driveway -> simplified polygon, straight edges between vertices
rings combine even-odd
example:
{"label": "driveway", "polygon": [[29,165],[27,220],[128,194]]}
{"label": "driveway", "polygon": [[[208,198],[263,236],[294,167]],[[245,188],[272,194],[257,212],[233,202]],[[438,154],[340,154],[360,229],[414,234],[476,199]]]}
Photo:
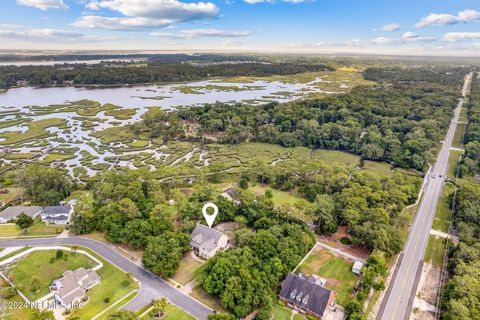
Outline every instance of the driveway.
{"label": "driveway", "polygon": [[140,266],[129,260],[105,244],[91,239],[75,237],[67,238],[47,238],[7,240],[0,240],[0,247],[8,248],[9,247],[35,246],[56,245],[76,245],[85,247],[94,251],[99,255],[118,267],[127,272],[131,272],[140,283],[141,287],[134,298],[121,308],[125,309],[135,311],[150,303],[152,299],[162,296],[167,298],[170,302],[185,310],[197,319],[206,319],[208,314],[214,311],[213,310],[175,288],[157,276]]}

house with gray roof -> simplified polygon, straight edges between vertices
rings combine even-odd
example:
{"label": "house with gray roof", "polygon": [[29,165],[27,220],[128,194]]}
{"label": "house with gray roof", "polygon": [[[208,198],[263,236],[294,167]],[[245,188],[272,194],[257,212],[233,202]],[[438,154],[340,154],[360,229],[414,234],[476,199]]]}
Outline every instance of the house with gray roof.
{"label": "house with gray roof", "polygon": [[53,280],[50,286],[50,291],[54,293],[55,298],[64,308],[69,309],[76,306],[86,299],[87,299],[86,292],[100,282],[100,277],[95,270],[80,267],[74,271],[68,270],[64,273],[62,278]]}
{"label": "house with gray roof", "polygon": [[19,215],[24,214],[25,214],[31,217],[31,218],[35,218],[39,215],[41,211],[41,207],[37,206],[11,206],[3,210],[0,214],[0,223],[7,223],[8,221],[15,220]]}
{"label": "house with gray roof", "polygon": [[241,194],[239,190],[234,187],[232,187],[227,189],[220,195],[222,196],[226,199],[235,203],[239,203],[239,199]]}
{"label": "house with gray roof", "polygon": [[51,206],[43,207],[40,214],[42,219],[45,223],[54,224],[66,224],[68,223],[73,212],[73,207],[70,205],[63,205],[59,206]]}
{"label": "house with gray roof", "polygon": [[324,287],[320,281],[315,277],[305,275],[301,273],[297,275],[290,272],[282,284],[281,290],[278,298],[288,306],[304,314],[309,315],[318,319],[323,319],[328,311],[335,311],[336,303],[336,293]]}
{"label": "house with gray roof", "polygon": [[196,255],[207,259],[213,256],[217,251],[221,250],[225,250],[229,245],[229,240],[228,236],[221,232],[217,230],[213,229],[201,224],[197,224],[195,228],[191,234],[191,239],[190,243],[193,251]]}

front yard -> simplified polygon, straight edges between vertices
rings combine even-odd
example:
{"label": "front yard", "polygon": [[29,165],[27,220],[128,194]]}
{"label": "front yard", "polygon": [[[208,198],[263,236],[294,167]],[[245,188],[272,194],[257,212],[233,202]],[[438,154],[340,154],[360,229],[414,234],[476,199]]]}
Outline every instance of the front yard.
{"label": "front yard", "polygon": [[[93,260],[82,254],[63,251],[63,257],[56,259],[56,250],[47,251],[35,251],[22,258],[8,269],[8,273],[16,287],[20,289],[25,296],[31,301],[35,301],[49,293],[49,286],[54,279],[61,277],[66,270],[74,270],[81,267],[88,268],[93,268],[96,264]],[[32,287],[32,277],[38,278],[38,291]]]}
{"label": "front yard", "polygon": [[[178,307],[172,304],[168,304],[165,308],[165,315],[160,319],[165,320],[194,320],[195,318]],[[152,320],[157,319],[150,316],[149,311],[149,313],[141,318],[143,320]]]}
{"label": "front yard", "polygon": [[330,252],[324,249],[317,249],[299,266],[298,271],[307,274],[315,274],[326,280],[326,288],[336,291],[337,295],[337,303],[344,306],[353,298],[353,290],[357,280],[357,276],[352,271],[353,262],[349,261]]}
{"label": "front yard", "polygon": [[35,236],[51,235],[55,235],[59,234],[65,230],[65,226],[59,225],[50,225],[46,224],[38,218],[34,220],[34,224],[30,227],[25,230],[23,230],[15,224],[0,224],[0,238],[5,237]]}
{"label": "front yard", "polygon": [[192,281],[194,278],[195,271],[203,264],[191,256],[193,253],[189,252],[181,259],[179,267],[176,272],[172,277],[173,280],[182,285],[185,285]]}

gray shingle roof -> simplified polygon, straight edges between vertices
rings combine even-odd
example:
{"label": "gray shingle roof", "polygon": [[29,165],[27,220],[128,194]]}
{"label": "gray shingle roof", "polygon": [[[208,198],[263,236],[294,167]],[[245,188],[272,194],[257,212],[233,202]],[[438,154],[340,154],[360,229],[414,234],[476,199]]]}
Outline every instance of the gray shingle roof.
{"label": "gray shingle roof", "polygon": [[191,240],[190,244],[194,247],[202,248],[208,252],[210,252],[217,248],[218,243],[223,236],[227,236],[221,232],[201,224],[197,224],[195,228],[191,234]]}
{"label": "gray shingle roof", "polygon": [[62,206],[49,206],[43,207],[42,211],[42,215],[61,214],[69,215],[71,210],[71,206],[69,205],[66,205]]}
{"label": "gray shingle roof", "polygon": [[332,291],[312,281],[312,279],[289,273],[282,284],[282,288],[279,295],[282,298],[293,304],[297,305],[304,309],[319,315],[323,316],[328,304]]}
{"label": "gray shingle roof", "polygon": [[41,207],[37,206],[14,206],[4,209],[0,214],[0,218],[3,218],[7,220],[14,219],[23,213],[33,218],[34,217],[41,211]]}

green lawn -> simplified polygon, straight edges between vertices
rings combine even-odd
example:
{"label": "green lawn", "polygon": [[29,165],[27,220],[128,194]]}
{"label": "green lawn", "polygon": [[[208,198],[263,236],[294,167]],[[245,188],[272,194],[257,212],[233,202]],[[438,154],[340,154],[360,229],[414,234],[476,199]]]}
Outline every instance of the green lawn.
{"label": "green lawn", "polygon": [[218,312],[224,312],[226,311],[221,304],[217,297],[216,297],[205,292],[201,286],[197,285],[193,289],[189,296],[191,296],[196,299]]}
{"label": "green lawn", "polygon": [[172,277],[173,280],[183,285],[187,284],[193,280],[195,271],[203,264],[190,256],[190,253],[188,253],[181,259],[179,267],[176,272]]}
{"label": "green lawn", "polygon": [[0,201],[3,201],[4,203],[8,203],[11,201],[21,197],[22,196],[24,191],[23,188],[15,187],[7,187],[8,193],[4,194],[0,194]]}
{"label": "green lawn", "polygon": [[123,306],[126,304],[135,297],[137,293],[136,291],[133,291],[119,303],[103,314],[98,318],[96,319],[101,320],[103,320],[107,318],[110,314],[115,312],[119,310]]}
{"label": "green lawn", "polygon": [[426,262],[430,262],[431,264],[440,268],[442,268],[443,264],[444,255],[446,248],[446,242],[447,240],[443,238],[436,239],[434,235],[430,235],[425,255],[424,261]]}
{"label": "green lawn", "polygon": [[464,124],[458,124],[456,128],[456,129],[452,143],[452,147],[458,148],[462,148],[463,146],[463,141],[464,133],[466,125]]}
{"label": "green lawn", "polygon": [[[74,270],[80,267],[91,268],[97,264],[94,261],[82,254],[74,254],[64,250],[64,258],[58,259],[55,258],[56,250],[50,250],[48,251],[35,251],[29,254],[16,263],[8,270],[8,274],[12,277],[13,281],[16,286],[21,288],[22,293],[31,301],[35,301],[48,293],[50,284],[53,279],[60,278],[66,270]],[[31,284],[31,280],[34,275],[39,279],[39,292],[32,291]],[[51,262],[50,258],[54,258]]]}
{"label": "green lawn", "polygon": [[283,306],[277,303],[276,302],[273,306],[273,319],[276,320],[290,320],[292,314],[292,310],[289,308],[285,306]]}
{"label": "green lawn", "polygon": [[5,237],[27,236],[46,235],[53,235],[60,234],[65,228],[65,226],[57,225],[49,225],[44,223],[39,219],[35,219],[34,224],[25,231],[24,231],[14,224],[0,224],[0,238]]}
{"label": "green lawn", "polygon": [[454,191],[454,186],[450,183],[445,183],[443,191],[442,196],[439,201],[434,219],[432,228],[439,231],[448,232],[451,210],[449,201],[449,197]]}
{"label": "green lawn", "polygon": [[[162,318],[162,320],[166,319],[167,320],[194,320],[195,318],[178,307],[172,304],[168,304],[165,309],[165,314]],[[155,319],[148,314],[141,318],[143,320],[153,320]]]}
{"label": "green lawn", "polygon": [[344,306],[353,298],[353,289],[357,279],[356,275],[351,270],[353,263],[335,255],[327,250],[321,249],[307,257],[307,258],[298,269],[298,272],[302,272],[308,274],[315,274],[327,280],[325,287],[332,290],[336,291],[338,304]]}

